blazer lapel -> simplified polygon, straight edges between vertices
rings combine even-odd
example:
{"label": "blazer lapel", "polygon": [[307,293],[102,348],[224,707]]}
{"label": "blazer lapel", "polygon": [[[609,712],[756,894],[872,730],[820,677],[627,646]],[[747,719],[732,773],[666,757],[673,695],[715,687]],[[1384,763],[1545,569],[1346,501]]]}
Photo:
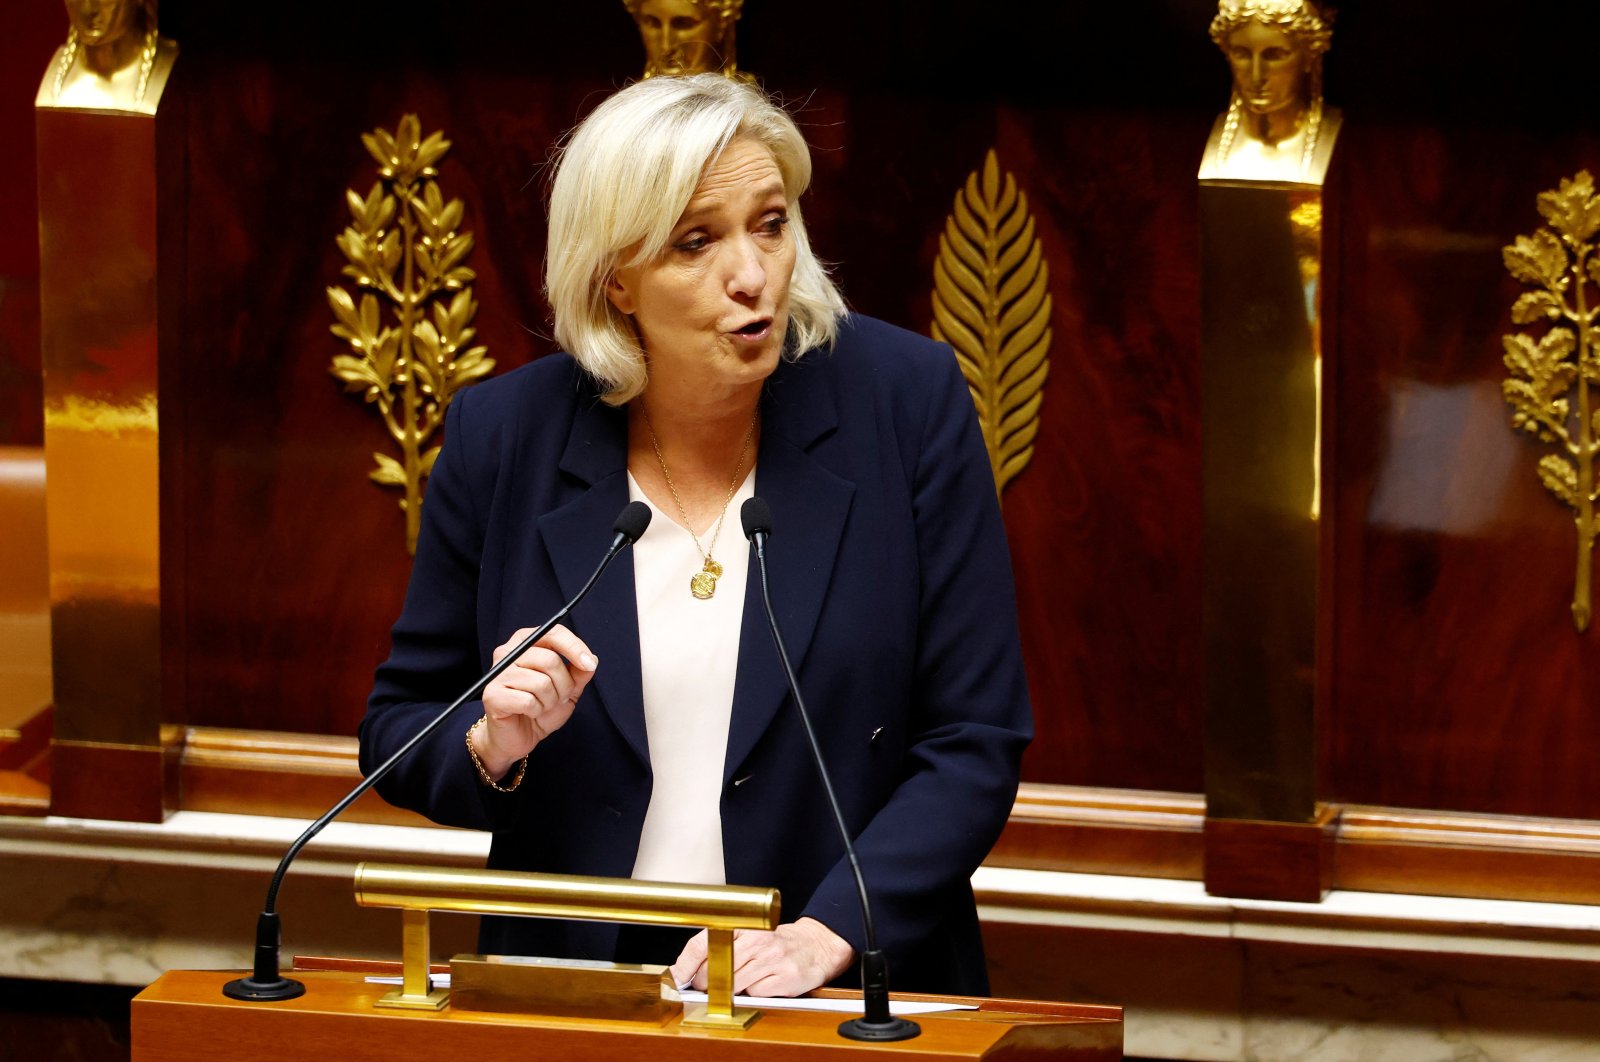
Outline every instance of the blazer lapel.
{"label": "blazer lapel", "polygon": [[[837,428],[837,410],[820,371],[809,360],[828,358],[828,352],[816,351],[799,363],[782,363],[769,382],[763,401],[763,428],[755,490],[772,507],[775,529],[767,553],[772,599],[792,664],[801,673],[827,593],[855,487],[819,462],[812,454]],[[587,487],[569,502],[539,517],[540,533],[564,598],[570,599],[590,575],[612,533],[612,524],[628,499],[626,414],[596,401],[579,409],[559,468]],[[574,613],[570,625],[602,661],[590,690],[642,763],[648,765],[632,553],[625,550]],[[759,571],[752,551],[741,630],[738,667],[723,782],[754,748],[788,695],[788,686],[770,636],[761,595]]]}
{"label": "blazer lapel", "polygon": [[[833,569],[855,488],[818,461],[810,452],[837,428],[837,410],[816,366],[805,361],[782,364],[769,385],[763,408],[763,433],[756,476],[756,492],[772,508],[774,528],[767,547],[771,599],[791,662],[799,675],[830,587]],[[759,568],[752,549],[741,630],[738,669],[723,778],[725,786],[765,732],[788,695],[788,684],[772,641],[762,599]],[[814,351],[810,358],[826,359],[827,351]]]}
{"label": "blazer lapel", "polygon": [[[537,524],[565,601],[577,593],[594,570],[611,538],[616,517],[628,501],[626,470],[626,414],[596,401],[579,409],[560,466],[562,471],[589,486],[567,504],[543,514]],[[594,695],[641,762],[649,763],[643,706],[632,550],[624,550],[572,615],[569,624],[597,656],[601,664],[586,695]]]}

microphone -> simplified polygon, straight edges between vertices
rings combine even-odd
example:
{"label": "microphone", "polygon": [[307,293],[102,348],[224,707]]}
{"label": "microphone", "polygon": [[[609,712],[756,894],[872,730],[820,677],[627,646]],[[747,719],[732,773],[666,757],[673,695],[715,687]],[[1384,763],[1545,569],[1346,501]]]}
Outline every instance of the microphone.
{"label": "microphone", "polygon": [[862,910],[866,945],[861,957],[864,1016],[841,1023],[837,1030],[842,1037],[859,1041],[881,1042],[907,1040],[919,1036],[921,1029],[917,1023],[891,1016],[889,1004],[887,959],[878,947],[865,883],[855,849],[832,785],[821,750],[802,698],[797,680],[786,650],[771,601],[765,550],[772,526],[772,515],[769,505],[760,497],[751,497],[741,507],[741,521],[744,533],[754,546],[760,574],[763,601],[771,633],[819,775],[841,837],[855,881]]}
{"label": "microphone", "polygon": [[243,1001],[276,1002],[295,998],[305,993],[304,983],[280,975],[279,954],[281,923],[275,909],[277,895],[288,867],[300,850],[339,814],[392,770],[411,750],[437,729],[461,704],[478,696],[484,688],[571,612],[584,599],[613,559],[643,534],[652,517],[648,504],[633,500],[617,516],[612,543],[585,585],[558,612],[504,655],[493,667],[321,817],[311,824],[287,850],[271,881],[263,910],[258,919],[252,976],[228,981],[223,990],[225,996]]}

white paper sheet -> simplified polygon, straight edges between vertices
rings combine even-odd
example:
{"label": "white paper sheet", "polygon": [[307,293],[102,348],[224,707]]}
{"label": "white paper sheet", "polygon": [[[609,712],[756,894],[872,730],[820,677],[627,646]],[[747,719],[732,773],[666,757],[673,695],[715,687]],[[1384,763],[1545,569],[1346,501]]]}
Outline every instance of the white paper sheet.
{"label": "white paper sheet", "polygon": [[[764,1009],[783,1009],[828,1011],[849,1014],[859,1014],[862,1010],[862,1001],[858,998],[832,999],[817,998],[759,997],[735,995],[734,1006]],[[928,1002],[900,1001],[890,1000],[891,1015],[904,1016],[955,1010],[977,1010],[976,1006]],[[681,990],[680,995],[684,1003],[706,1003],[707,993],[691,990]]]}

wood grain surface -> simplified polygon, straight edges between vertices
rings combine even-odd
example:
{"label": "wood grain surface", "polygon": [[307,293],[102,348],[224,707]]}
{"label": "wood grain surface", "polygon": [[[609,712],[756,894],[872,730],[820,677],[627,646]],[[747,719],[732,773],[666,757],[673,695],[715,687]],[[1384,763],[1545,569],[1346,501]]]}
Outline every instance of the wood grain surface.
{"label": "wood grain surface", "polygon": [[373,1005],[389,986],[366,984],[359,973],[320,971],[296,972],[308,989],[301,998],[273,1004],[235,1002],[222,996],[223,972],[169,971],[133,1001],[133,1062],[183,1062],[270,1057],[288,1062],[336,1057],[354,1062],[450,1054],[474,1057],[556,1056],[578,1062],[640,1057],[685,1062],[701,1059],[763,1058],[781,1062],[856,1053],[909,1053],[932,1062],[1003,1057],[1018,1062],[1040,1059],[1106,1060],[1122,1058],[1121,1008],[1039,1004],[1012,1013],[990,1000],[979,1011],[921,1016],[922,1035],[899,1045],[858,1044],[838,1038],[838,1013],[772,1010],[742,1033],[683,1028],[674,1017],[663,1024],[455,1012],[412,1012],[376,1009]]}

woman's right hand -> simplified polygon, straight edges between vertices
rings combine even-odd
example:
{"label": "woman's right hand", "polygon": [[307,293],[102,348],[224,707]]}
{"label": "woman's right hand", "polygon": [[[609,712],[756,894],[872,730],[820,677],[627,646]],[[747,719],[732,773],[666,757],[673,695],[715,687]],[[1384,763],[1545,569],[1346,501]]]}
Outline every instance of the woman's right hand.
{"label": "woman's right hand", "polygon": [[[557,625],[489,684],[482,696],[486,720],[470,730],[472,744],[490,778],[501,778],[547,736],[565,724],[599,664],[584,642],[563,625]],[[525,627],[513,633],[493,653],[497,663],[534,629]]]}

